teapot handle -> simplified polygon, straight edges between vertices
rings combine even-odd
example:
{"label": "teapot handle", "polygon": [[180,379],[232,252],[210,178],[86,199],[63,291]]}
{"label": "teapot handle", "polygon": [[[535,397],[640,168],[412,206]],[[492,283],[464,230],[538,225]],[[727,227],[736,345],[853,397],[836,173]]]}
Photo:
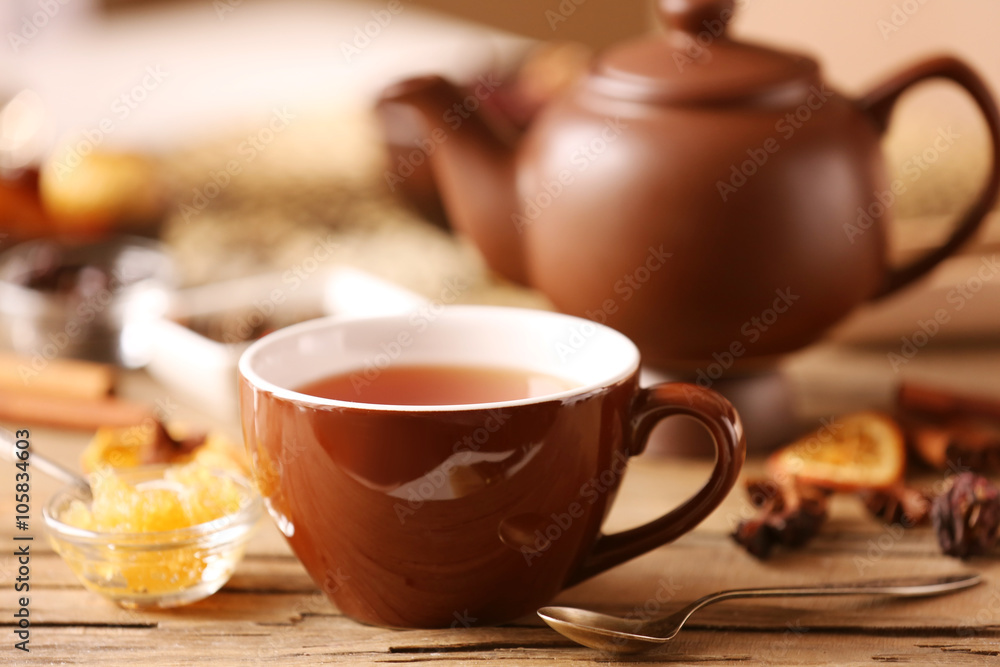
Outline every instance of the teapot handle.
{"label": "teapot handle", "polygon": [[895,104],[903,92],[913,85],[931,78],[940,78],[952,81],[965,89],[973,99],[983,114],[990,133],[992,145],[992,167],[986,182],[974,202],[964,213],[951,235],[944,244],[903,266],[890,270],[885,281],[873,298],[879,299],[892,293],[923,276],[967,241],[978,229],[1000,193],[1000,117],[996,104],[983,80],[966,63],[951,57],[938,57],[918,64],[899,73],[870,92],[860,100],[860,106],[875,122],[882,133],[886,130]]}

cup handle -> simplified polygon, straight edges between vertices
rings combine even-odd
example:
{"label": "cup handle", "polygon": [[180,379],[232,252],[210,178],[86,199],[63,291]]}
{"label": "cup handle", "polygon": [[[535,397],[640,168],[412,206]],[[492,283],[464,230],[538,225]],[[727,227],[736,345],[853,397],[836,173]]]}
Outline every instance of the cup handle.
{"label": "cup handle", "polygon": [[940,78],[952,81],[966,90],[980,109],[989,129],[992,145],[992,167],[985,184],[974,202],[965,212],[944,244],[903,266],[890,270],[881,288],[872,298],[879,299],[892,293],[921,277],[954,252],[976,232],[1000,192],[1000,118],[996,104],[983,80],[968,65],[953,57],[940,57],[925,61],[903,71],[874,89],[860,100],[860,108],[873,119],[881,132],[885,132],[895,104],[903,92],[913,85],[931,78]]}
{"label": "cup handle", "polygon": [[716,447],[716,460],[711,476],[701,490],[681,505],[654,521],[623,532],[599,537],[588,556],[567,582],[569,586],[676,539],[694,528],[718,506],[735,484],[745,458],[746,448],[742,425],[734,408],[725,398],[711,390],[685,383],[664,383],[640,390],[633,402],[630,419],[629,456],[635,456],[642,452],[653,428],[660,420],[673,415],[687,415],[698,420],[708,429]]}

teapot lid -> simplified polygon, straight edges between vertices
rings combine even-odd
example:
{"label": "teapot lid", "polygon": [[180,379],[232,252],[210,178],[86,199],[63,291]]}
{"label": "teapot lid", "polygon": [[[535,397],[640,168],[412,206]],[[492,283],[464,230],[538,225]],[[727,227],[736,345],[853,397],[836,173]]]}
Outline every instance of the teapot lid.
{"label": "teapot lid", "polygon": [[660,14],[669,29],[665,34],[630,42],[610,48],[595,64],[591,80],[599,90],[611,96],[652,102],[685,103],[736,101],[782,91],[804,89],[815,80],[818,70],[816,61],[808,57],[731,39],[726,33],[727,25],[734,15],[735,0],[659,0]]}

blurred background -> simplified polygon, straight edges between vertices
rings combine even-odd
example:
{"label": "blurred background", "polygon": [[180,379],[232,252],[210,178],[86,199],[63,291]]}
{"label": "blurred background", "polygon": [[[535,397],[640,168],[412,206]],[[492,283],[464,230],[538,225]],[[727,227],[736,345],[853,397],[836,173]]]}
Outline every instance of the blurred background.
{"label": "blurred background", "polygon": [[[459,276],[464,286],[454,301],[547,306],[535,291],[505,283],[487,269],[475,247],[450,233],[441,204],[416,180],[391,193],[384,176],[392,160],[370,110],[375,95],[396,79],[433,72],[473,85],[486,74],[503,82],[502,92],[485,103],[487,113],[505,117],[516,129],[581,75],[592,53],[621,40],[659,28],[652,3],[599,0],[390,0],[6,0],[0,8],[0,78],[5,105],[0,115],[0,151],[6,181],[0,201],[0,251],[37,237],[133,234],[162,241],[173,262],[172,286],[184,289],[270,274],[272,282],[226,283],[222,290],[191,292],[174,319],[189,322],[239,294],[252,312],[272,284],[291,273],[304,285],[333,267],[354,267],[371,279],[371,290],[403,288],[402,301],[439,298],[449,279]],[[1000,91],[1000,4],[987,0],[944,3],[927,0],[745,0],[731,30],[743,38],[810,53],[819,59],[831,85],[854,96],[912,60],[938,52],[960,55]],[[977,190],[989,163],[985,127],[968,99],[947,85],[930,84],[905,98],[885,145],[891,172],[925,148],[941,128],[951,127],[962,137],[899,200],[891,236],[892,255],[900,260],[934,244]],[[995,211],[975,243],[916,288],[875,307],[864,307],[830,335],[832,341],[894,349],[928,308],[1000,243],[1000,219]],[[994,281],[930,345],[989,347],[1000,338],[1000,281]],[[323,286],[325,304],[304,298],[300,311],[256,328],[254,332],[338,308]],[[322,247],[327,258],[302,264]],[[888,372],[880,352],[879,378]],[[982,390],[998,390],[983,378]]]}

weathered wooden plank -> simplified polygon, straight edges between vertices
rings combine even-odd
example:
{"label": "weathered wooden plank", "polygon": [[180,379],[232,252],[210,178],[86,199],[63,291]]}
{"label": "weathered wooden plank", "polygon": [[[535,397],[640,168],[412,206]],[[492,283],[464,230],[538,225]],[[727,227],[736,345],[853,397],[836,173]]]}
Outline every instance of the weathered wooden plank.
{"label": "weathered wooden plank", "polygon": [[[282,592],[310,593],[317,590],[300,562],[292,556],[266,556],[249,554],[241,562],[226,587],[229,591]],[[33,549],[31,561],[32,571],[32,585],[36,590],[40,588],[73,588],[81,586],[76,577],[60,556],[51,551],[37,552]],[[0,586],[9,586],[13,581],[9,569],[0,566]]]}
{"label": "weathered wooden plank", "polygon": [[[695,622],[740,627],[785,627],[789,612],[807,615],[809,622],[824,627],[856,627],[859,612],[877,612],[877,617],[864,619],[864,623],[883,628],[993,626],[1000,624],[1000,560],[979,558],[966,565],[933,553],[918,539],[909,545],[910,535],[878,552],[866,552],[867,536],[846,534],[824,544],[761,563],[748,556],[720,535],[696,533],[565,592],[559,602],[621,614],[652,615],[715,590],[747,586],[800,584],[906,574],[942,574],[973,569],[983,572],[988,582],[974,589],[943,598],[886,602],[868,598],[769,600],[763,602],[733,601],[698,612]],[[195,605],[168,612],[134,612],[123,610],[80,587],[66,565],[53,554],[34,558],[32,601],[34,618],[40,622],[67,624],[80,619],[80,609],[87,609],[87,623],[145,623],[148,615],[156,616],[157,623],[206,622],[210,620],[252,620],[277,624],[294,622],[302,613],[337,614],[313,584],[294,558],[248,556],[230,582],[219,594]],[[0,624],[14,604],[13,596],[0,598]],[[0,584],[7,588],[14,578],[7,576]]]}
{"label": "weathered wooden plank", "polygon": [[959,637],[929,635],[877,636],[854,640],[851,635],[800,628],[785,629],[779,632],[686,631],[666,648],[624,660],[574,646],[550,630],[526,628],[474,629],[428,633],[364,629],[370,636],[337,626],[335,619],[313,618],[304,620],[295,632],[268,632],[267,628],[231,625],[228,632],[217,634],[191,632],[190,628],[36,628],[31,660],[65,664],[123,664],[140,660],[176,665],[200,664],[209,660],[215,664],[393,664],[428,663],[442,666],[480,664],[487,661],[525,666],[654,663],[718,664],[749,663],[768,665],[857,665],[886,662],[920,665],[979,665],[1000,655],[1000,640],[983,636]]}
{"label": "weathered wooden plank", "polygon": [[[964,632],[997,633],[1000,628],[1000,588],[990,584],[947,598],[898,601],[881,598],[785,599],[731,601],[702,610],[689,623],[693,629],[778,630],[800,626],[862,633],[918,630],[940,632]],[[206,600],[181,609],[158,611],[127,611],[81,588],[50,588],[32,592],[32,620],[37,625],[119,625],[161,627],[185,626],[199,628],[198,632],[226,632],[231,623],[252,623],[271,626],[294,626],[306,617],[340,617],[338,610],[320,593],[257,592],[228,588]],[[640,618],[654,617],[698,596],[703,586],[668,581],[664,587],[641,591],[626,578],[620,581],[612,578],[566,592],[556,602]],[[9,625],[13,604],[4,604],[0,611],[0,626]],[[537,620],[531,617],[521,620],[521,625],[539,625]],[[636,596],[626,601],[620,597],[634,590]],[[347,620],[348,627],[364,627]]]}

